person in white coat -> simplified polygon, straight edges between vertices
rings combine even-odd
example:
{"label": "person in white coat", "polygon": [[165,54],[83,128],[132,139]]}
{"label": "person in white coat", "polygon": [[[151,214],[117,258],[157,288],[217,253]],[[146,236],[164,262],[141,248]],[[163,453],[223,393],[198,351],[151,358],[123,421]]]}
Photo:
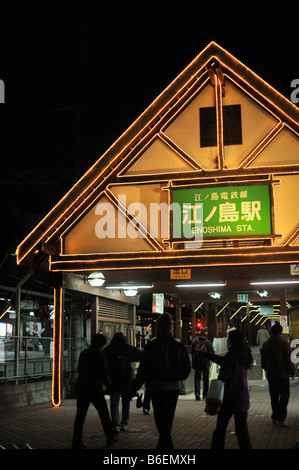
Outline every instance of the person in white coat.
{"label": "person in white coat", "polygon": [[268,340],[270,335],[269,334],[268,330],[267,330],[265,325],[262,325],[259,329],[257,333],[256,340],[256,342],[259,347],[260,351],[261,351],[263,345],[266,340]]}

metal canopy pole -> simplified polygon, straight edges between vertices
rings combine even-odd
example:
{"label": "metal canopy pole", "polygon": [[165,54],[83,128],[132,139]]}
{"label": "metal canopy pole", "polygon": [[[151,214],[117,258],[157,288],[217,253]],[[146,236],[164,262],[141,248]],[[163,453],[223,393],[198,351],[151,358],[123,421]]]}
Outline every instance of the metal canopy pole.
{"label": "metal canopy pole", "polygon": [[63,367],[63,341],[64,337],[63,333],[64,329],[63,323],[64,317],[64,289],[61,287],[54,287],[54,315],[53,338],[53,360],[52,383],[52,404],[56,407],[60,406],[62,398],[62,389]]}
{"label": "metal canopy pole", "polygon": [[[21,336],[20,332],[21,322],[20,317],[21,295],[21,289],[24,283],[30,278],[34,271],[32,269],[28,271],[28,272],[19,282],[16,287],[16,302],[15,306],[16,312],[16,328],[15,335],[17,339],[16,338],[16,343],[14,351],[14,369],[15,367],[14,374],[17,378],[19,374],[19,368],[20,346],[20,340],[21,342],[20,336]],[[18,379],[16,379],[16,383],[18,383]]]}
{"label": "metal canopy pole", "polygon": [[175,312],[176,310],[175,317],[175,332],[176,340],[177,338],[180,342],[182,339],[182,328],[181,321],[182,323],[181,314],[181,301],[180,299],[175,301]]}

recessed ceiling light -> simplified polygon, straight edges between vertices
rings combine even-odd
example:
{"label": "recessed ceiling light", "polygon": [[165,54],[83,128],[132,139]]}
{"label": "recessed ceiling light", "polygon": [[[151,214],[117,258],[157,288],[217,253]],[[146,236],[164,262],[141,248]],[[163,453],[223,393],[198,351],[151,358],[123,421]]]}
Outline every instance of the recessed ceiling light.
{"label": "recessed ceiling light", "polygon": [[224,286],[227,284],[225,283],[196,283],[192,284],[180,284],[175,286],[181,288],[190,287],[219,287]]}
{"label": "recessed ceiling light", "polygon": [[250,285],[276,285],[293,284],[297,284],[299,283],[299,279],[298,281],[294,280],[289,280],[287,281],[260,281],[250,282]]}
{"label": "recessed ceiling light", "polygon": [[106,286],[106,289],[116,289],[121,290],[138,289],[149,288],[153,288],[153,285],[130,285],[126,284],[128,285],[118,285]]}

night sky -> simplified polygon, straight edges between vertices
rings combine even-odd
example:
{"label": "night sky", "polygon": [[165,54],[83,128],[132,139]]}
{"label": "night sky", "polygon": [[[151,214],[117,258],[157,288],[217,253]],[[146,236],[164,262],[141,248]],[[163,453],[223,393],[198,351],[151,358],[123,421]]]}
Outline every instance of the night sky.
{"label": "night sky", "polygon": [[0,216],[2,250],[13,250],[30,228],[44,216],[75,182],[188,64],[213,40],[232,54],[285,96],[290,99],[292,80],[299,77],[298,25],[295,8],[281,11],[273,5],[271,11],[265,7],[260,11],[240,3],[229,6],[208,2],[212,7],[200,7],[203,2],[193,1],[118,0],[15,2],[5,0],[0,7],[0,77],[5,83],[6,102],[0,106],[1,131]]}

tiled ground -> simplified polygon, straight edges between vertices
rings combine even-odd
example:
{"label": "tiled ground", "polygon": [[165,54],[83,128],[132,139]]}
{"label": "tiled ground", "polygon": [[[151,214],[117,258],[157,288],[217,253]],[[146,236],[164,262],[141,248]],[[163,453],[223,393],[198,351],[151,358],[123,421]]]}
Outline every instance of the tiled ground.
{"label": "tiled ground", "polygon": [[[0,412],[0,444],[6,448],[11,448],[11,442],[23,447],[27,441],[34,449],[69,449],[72,437],[72,431],[76,408],[76,400],[66,400],[60,408],[54,408],[49,404]],[[248,422],[253,449],[291,449],[299,440],[299,386],[297,378],[296,382],[291,384],[291,395],[288,410],[288,416],[287,420],[289,427],[282,429],[272,425],[269,394],[266,382],[260,381],[261,386],[251,388],[251,407],[249,411]],[[206,415],[204,411],[205,401],[194,401],[194,394],[180,396],[176,412],[173,429],[173,438],[176,449],[187,449],[198,450],[210,448],[212,434],[215,427],[216,417]],[[129,430],[120,433],[119,440],[109,449],[154,449],[157,441],[157,434],[152,414],[145,416],[140,409],[137,409],[133,400],[131,408],[131,414]],[[95,409],[91,406],[86,419],[84,430],[84,439],[89,449],[107,449],[101,425]],[[239,449],[234,432],[234,422],[232,418],[227,430],[225,449]]]}

